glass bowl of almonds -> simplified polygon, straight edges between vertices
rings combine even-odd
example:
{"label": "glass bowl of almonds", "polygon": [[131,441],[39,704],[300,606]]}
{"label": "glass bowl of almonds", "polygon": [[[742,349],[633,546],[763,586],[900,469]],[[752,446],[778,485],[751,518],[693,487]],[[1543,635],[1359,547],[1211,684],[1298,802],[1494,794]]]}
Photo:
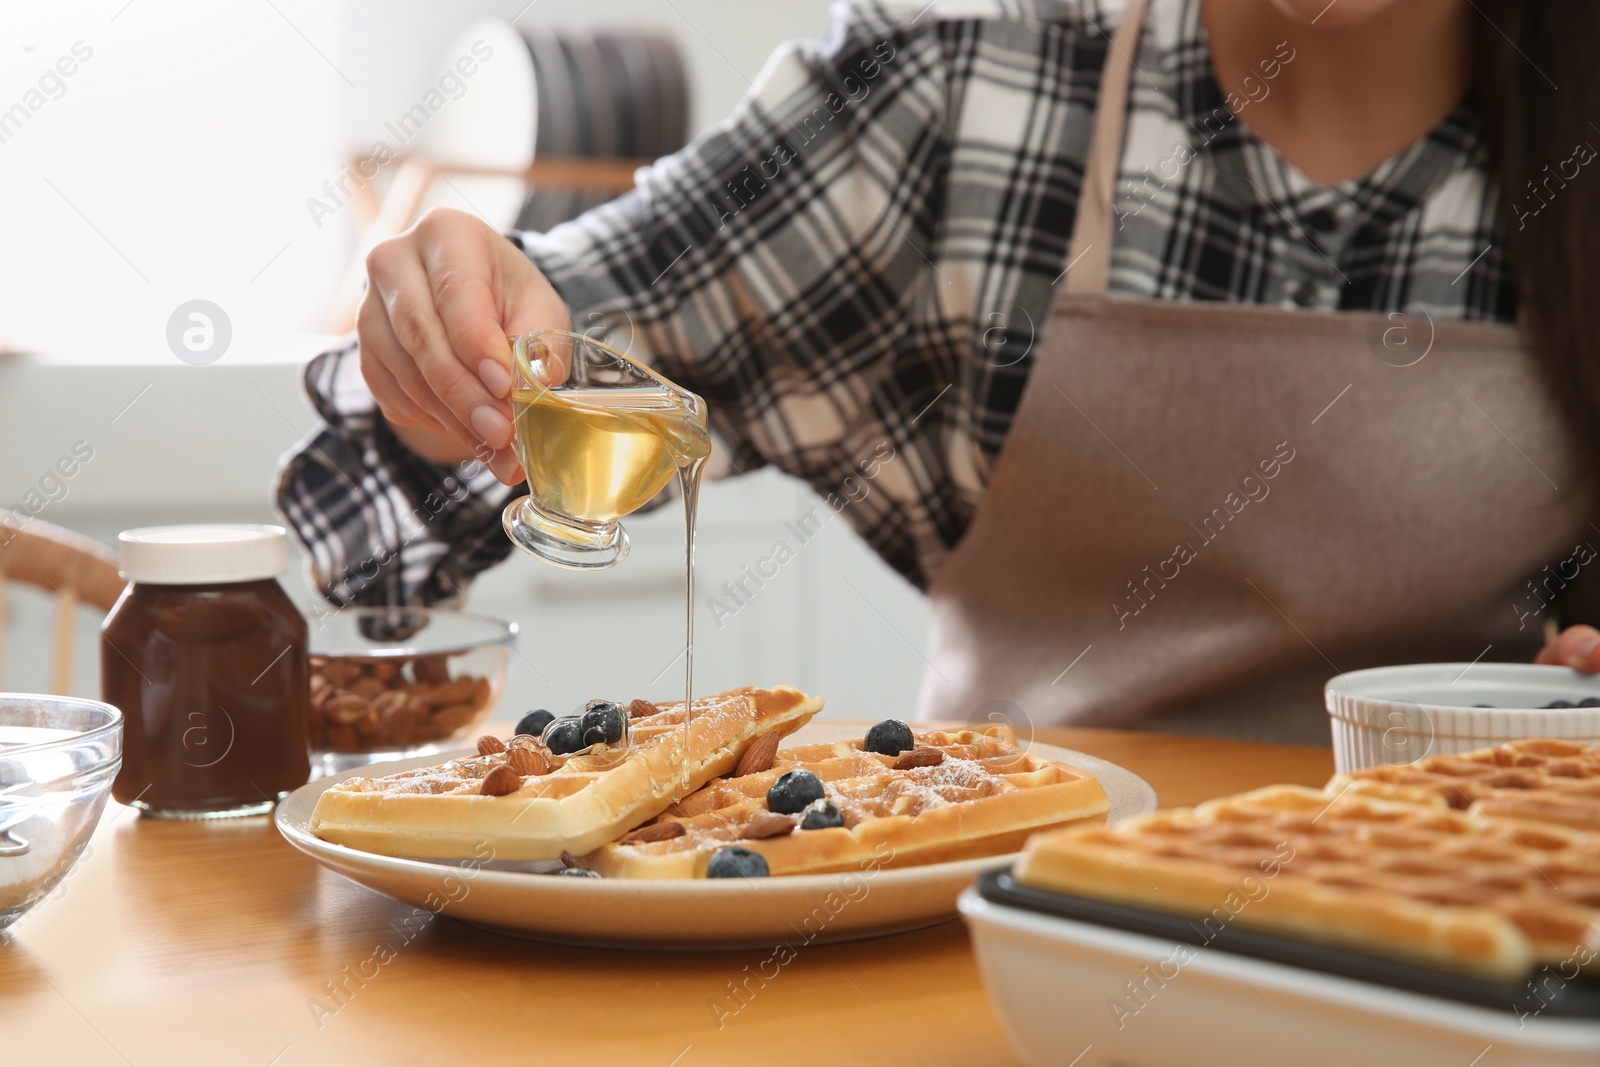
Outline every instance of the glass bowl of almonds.
{"label": "glass bowl of almonds", "polygon": [[501,697],[517,632],[515,623],[445,608],[352,608],[309,619],[311,654],[309,737],[313,775],[330,775],[370,763],[430,754],[469,743],[476,727],[489,717]]}

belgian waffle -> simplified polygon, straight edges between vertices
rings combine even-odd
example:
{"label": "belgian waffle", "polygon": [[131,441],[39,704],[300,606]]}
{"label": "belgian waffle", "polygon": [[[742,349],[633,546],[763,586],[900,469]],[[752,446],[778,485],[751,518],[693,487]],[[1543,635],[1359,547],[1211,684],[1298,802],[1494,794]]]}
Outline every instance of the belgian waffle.
{"label": "belgian waffle", "polygon": [[[1037,829],[1104,815],[1110,803],[1099,783],[1090,775],[1019,749],[999,728],[991,731],[917,732],[914,758],[888,756],[866,751],[861,740],[799,746],[779,752],[770,769],[717,780],[668,808],[655,822],[635,832],[637,838],[607,845],[585,858],[584,863],[606,876],[634,878],[691,878],[703,876],[711,853],[733,844],[761,853],[773,875],[851,870],[866,864],[909,865],[1014,851]],[[775,822],[765,803],[769,788],[785,772],[804,769],[818,776],[845,825],[811,830],[779,827],[777,836],[752,838],[747,834]],[[648,840],[669,830],[678,836]]]}
{"label": "belgian waffle", "polygon": [[748,743],[764,734],[787,734],[805,724],[822,706],[822,700],[788,687],[745,688],[695,700],[685,749],[684,705],[637,703],[643,712],[630,718],[631,747],[620,761],[607,764],[598,754],[572,758],[548,773],[519,776],[520,785],[504,795],[484,795],[484,778],[510,760],[509,752],[497,752],[376,778],[355,778],[334,785],[320,796],[311,820],[311,831],[325,840],[370,852],[413,858],[546,860],[589,851],[645,821],[717,775],[731,771]]}
{"label": "belgian waffle", "polygon": [[1346,790],[1275,786],[1186,809],[1163,810],[1107,828],[1072,828],[1035,837],[1016,868],[1016,878],[1030,885],[1079,895],[1128,902],[1194,916],[1206,930],[1233,922],[1505,980],[1526,974],[1537,961],[1590,968],[1600,947],[1600,837],[1563,825],[1491,820],[1478,812],[1453,810],[1442,795],[1415,790],[1401,801]]}
{"label": "belgian waffle", "polygon": [[1518,740],[1464,754],[1430,757],[1411,764],[1382,765],[1335,778],[1329,789],[1346,789],[1402,801],[1432,794],[1441,797],[1453,808],[1473,811],[1491,818],[1505,818],[1554,823],[1600,834],[1600,746],[1550,739]]}

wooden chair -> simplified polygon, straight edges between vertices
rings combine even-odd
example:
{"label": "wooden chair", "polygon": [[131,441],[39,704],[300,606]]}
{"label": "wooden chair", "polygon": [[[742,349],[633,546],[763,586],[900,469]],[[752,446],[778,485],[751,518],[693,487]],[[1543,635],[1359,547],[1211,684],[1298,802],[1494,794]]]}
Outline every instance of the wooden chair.
{"label": "wooden chair", "polygon": [[125,584],[118,571],[116,554],[105,546],[67,530],[17,513],[0,510],[0,690],[5,688],[4,630],[6,618],[6,583],[14,581],[54,593],[56,600],[52,693],[65,695],[71,690],[74,624],[83,604],[107,612],[121,593]]}

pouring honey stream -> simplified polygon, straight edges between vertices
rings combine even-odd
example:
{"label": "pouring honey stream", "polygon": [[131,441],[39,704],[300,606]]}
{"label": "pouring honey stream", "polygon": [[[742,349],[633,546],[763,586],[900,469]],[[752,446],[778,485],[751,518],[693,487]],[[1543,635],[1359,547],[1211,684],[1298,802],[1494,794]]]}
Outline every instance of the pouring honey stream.
{"label": "pouring honey stream", "polygon": [[648,503],[678,476],[685,516],[685,695],[684,772],[687,776],[692,706],[694,565],[697,504],[702,471],[711,449],[704,401],[625,354],[586,336],[548,329],[512,338],[516,378],[511,396],[516,430],[515,445],[530,494],[507,505],[502,518],[505,532],[520,549],[552,565],[578,571],[613,567],[628,556],[629,539],[619,520]]}

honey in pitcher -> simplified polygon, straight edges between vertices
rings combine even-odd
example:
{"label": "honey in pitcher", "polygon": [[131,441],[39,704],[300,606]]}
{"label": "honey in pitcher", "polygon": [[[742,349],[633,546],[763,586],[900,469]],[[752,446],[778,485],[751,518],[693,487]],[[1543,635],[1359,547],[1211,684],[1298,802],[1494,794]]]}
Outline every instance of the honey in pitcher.
{"label": "honey in pitcher", "polygon": [[610,523],[638,509],[655,497],[680,470],[708,457],[711,443],[702,416],[669,394],[653,389],[550,390],[539,387],[513,390],[517,445],[531,495],[544,510],[590,523]]}

